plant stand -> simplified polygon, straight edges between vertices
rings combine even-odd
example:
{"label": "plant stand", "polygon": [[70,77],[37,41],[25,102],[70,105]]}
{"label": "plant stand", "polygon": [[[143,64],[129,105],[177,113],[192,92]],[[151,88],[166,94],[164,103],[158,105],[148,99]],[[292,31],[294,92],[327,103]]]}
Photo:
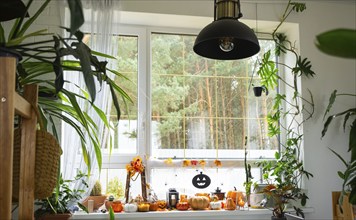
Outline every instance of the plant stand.
{"label": "plant stand", "polygon": [[352,204],[349,203],[349,199],[348,195],[345,195],[343,196],[342,211],[340,209],[339,200],[341,193],[342,192],[338,191],[336,192],[332,192],[332,202],[333,216],[333,220],[354,220],[355,216],[355,213],[354,213]]}
{"label": "plant stand", "polygon": [[[142,197],[145,202],[147,201],[147,196],[146,183],[145,168],[142,173],[137,175],[141,175],[141,185],[142,193]],[[128,171],[127,176],[126,182],[125,195],[126,201],[124,202],[128,203],[129,201],[129,195],[130,185],[131,177],[129,172]]]}
{"label": "plant stand", "polygon": [[35,157],[36,135],[36,129],[37,119],[36,114],[31,105],[37,105],[38,85],[32,85],[26,86],[23,97],[16,93],[15,88],[15,81],[17,58],[10,56],[0,56],[0,168],[0,207],[1,219],[12,219],[11,215],[12,205],[12,189],[13,157],[14,115],[16,113],[22,117],[22,136],[20,154],[20,171],[19,194],[19,219],[33,219],[34,207],[34,192],[35,184],[34,180],[35,174]]}

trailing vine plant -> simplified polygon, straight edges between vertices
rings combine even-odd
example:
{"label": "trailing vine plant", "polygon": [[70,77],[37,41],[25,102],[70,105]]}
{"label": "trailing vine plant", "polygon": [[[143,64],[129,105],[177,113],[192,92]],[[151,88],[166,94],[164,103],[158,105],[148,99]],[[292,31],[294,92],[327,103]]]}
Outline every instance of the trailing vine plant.
{"label": "trailing vine plant", "polygon": [[[316,73],[312,70],[312,65],[308,58],[303,57],[299,54],[296,44],[288,39],[287,35],[279,32],[280,28],[291,13],[302,13],[306,8],[306,3],[293,2],[289,0],[284,12],[278,25],[274,30],[271,35],[276,45],[274,52],[277,56],[292,55],[294,59],[294,63],[285,63],[274,60],[272,55],[273,51],[270,50],[265,53],[259,63],[259,68],[257,73],[261,80],[261,84],[271,90],[276,90],[278,86],[284,85],[285,91],[279,92],[273,100],[272,112],[267,116],[268,130],[268,136],[279,138],[280,152],[275,152],[275,160],[267,160],[256,163],[262,169],[263,180],[274,185],[263,191],[273,199],[280,202],[273,207],[273,215],[277,217],[283,217],[288,200],[293,200],[300,199],[303,206],[308,198],[306,194],[301,192],[301,181],[304,176],[308,178],[314,176],[304,169],[302,157],[303,129],[303,123],[312,117],[314,110],[314,103],[312,94],[308,89],[309,95],[308,100],[302,96],[299,86],[300,77],[312,78]],[[298,208],[294,207],[299,215],[304,213]],[[280,68],[286,69],[285,74],[281,74]],[[275,197],[282,197],[286,199],[276,199]],[[291,83],[286,77],[292,78]]]}

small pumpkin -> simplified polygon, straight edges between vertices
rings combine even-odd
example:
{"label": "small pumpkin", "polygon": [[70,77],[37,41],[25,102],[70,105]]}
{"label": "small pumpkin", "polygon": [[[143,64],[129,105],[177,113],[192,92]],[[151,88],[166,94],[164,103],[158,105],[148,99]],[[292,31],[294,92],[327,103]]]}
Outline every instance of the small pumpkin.
{"label": "small pumpkin", "polygon": [[137,212],[138,208],[138,206],[134,203],[126,203],[124,206],[124,211],[127,212]]}
{"label": "small pumpkin", "polygon": [[209,201],[208,197],[204,196],[195,196],[191,197],[188,201],[188,202],[190,206],[193,210],[203,210],[207,208],[208,208],[209,204],[210,201]]}
{"label": "small pumpkin", "polygon": [[235,187],[235,190],[228,191],[226,198],[230,198],[233,199],[234,203],[237,204],[238,199],[243,197],[243,193],[241,191],[237,191]]}
{"label": "small pumpkin", "polygon": [[158,211],[165,211],[166,209],[167,204],[165,200],[159,200],[157,201],[158,207]]}
{"label": "small pumpkin", "polygon": [[220,210],[222,206],[222,202],[220,201],[214,201],[216,202],[213,201],[211,202],[210,203],[210,208],[213,210]]}
{"label": "small pumpkin", "polygon": [[186,194],[180,194],[180,200],[178,201],[184,202],[188,202],[188,199]]}
{"label": "small pumpkin", "polygon": [[149,207],[149,211],[157,211],[158,209],[158,204],[155,202],[151,202]]}
{"label": "small pumpkin", "polygon": [[188,202],[178,202],[176,206],[177,210],[184,211],[189,209],[189,205]]}
{"label": "small pumpkin", "polygon": [[215,194],[212,198],[212,202],[210,202],[210,208],[213,210],[220,210],[222,206],[222,202],[220,201],[219,200],[217,196]]}
{"label": "small pumpkin", "polygon": [[117,200],[115,202],[114,200],[112,204],[111,205],[111,206],[114,212],[119,212],[123,211],[123,206],[121,202],[122,201]]}
{"label": "small pumpkin", "polygon": [[233,200],[232,198],[227,198],[226,203],[225,210],[235,210],[236,209],[236,205]]}
{"label": "small pumpkin", "polygon": [[148,212],[150,207],[150,204],[148,203],[140,203],[138,206],[138,211],[141,212]]}

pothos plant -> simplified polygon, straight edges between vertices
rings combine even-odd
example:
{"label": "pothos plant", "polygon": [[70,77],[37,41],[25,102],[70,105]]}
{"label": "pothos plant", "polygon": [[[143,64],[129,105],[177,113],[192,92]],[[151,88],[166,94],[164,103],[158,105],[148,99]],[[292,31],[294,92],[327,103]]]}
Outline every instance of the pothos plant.
{"label": "pothos plant", "polygon": [[[257,73],[261,80],[261,84],[270,90],[274,90],[280,84],[284,84],[286,93],[281,92],[277,94],[273,101],[272,113],[267,116],[268,130],[268,136],[278,138],[280,146],[280,152],[275,152],[275,160],[265,160],[256,164],[262,168],[263,179],[271,184],[263,191],[276,202],[272,209],[274,217],[284,217],[286,206],[289,200],[301,199],[302,206],[306,204],[307,195],[301,191],[301,181],[304,176],[308,178],[314,176],[304,169],[301,152],[301,148],[303,140],[302,126],[304,122],[311,118],[314,112],[314,103],[312,94],[309,90],[309,100],[302,96],[300,90],[298,82],[300,77],[312,78],[315,74],[310,61],[300,55],[296,47],[295,43],[291,42],[285,34],[279,33],[279,29],[291,13],[301,13],[306,10],[306,3],[293,2],[289,0],[284,12],[279,23],[271,35],[276,45],[274,53],[278,56],[289,54],[294,57],[294,63],[288,63],[278,62],[272,59],[272,55],[273,51],[267,51],[263,56],[259,63],[259,68]],[[292,82],[287,81],[285,75],[290,74]],[[286,69],[284,76],[279,70],[279,67]],[[298,214],[303,214],[301,209],[294,207]]]}
{"label": "pothos plant", "polygon": [[[82,102],[93,108],[106,127],[110,127],[105,113],[94,104],[97,91],[97,85],[110,87],[111,97],[116,110],[118,119],[120,118],[120,108],[117,93],[125,102],[131,100],[124,90],[109,77],[107,72],[112,72],[115,76],[127,80],[120,73],[107,67],[107,61],[100,61],[98,57],[102,57],[110,59],[115,59],[114,57],[91,50],[83,41],[84,34],[79,29],[84,21],[81,0],[67,0],[71,15],[71,27],[62,29],[70,33],[68,37],[63,37],[58,34],[49,33],[46,28],[28,33],[34,23],[52,0],[45,0],[31,16],[28,12],[33,4],[34,0],[29,0],[26,5],[20,0],[6,0],[0,2],[1,15],[0,32],[0,52],[18,55],[22,60],[18,61],[16,76],[16,89],[20,94],[26,84],[39,84],[39,97],[38,106],[44,128],[51,127],[51,133],[58,138],[55,120],[59,120],[72,126],[81,139],[83,157],[90,171],[91,161],[88,150],[90,142],[95,150],[95,154],[100,170],[102,161],[99,138],[96,136],[98,127],[87,113],[85,108],[80,107],[79,103]],[[70,81],[64,81],[64,70],[70,74],[82,74],[87,88],[82,88]],[[81,92],[73,92],[64,88],[65,83],[74,85]],[[3,23],[7,23],[13,27],[7,32],[3,27]],[[30,41],[33,37],[37,37],[35,42]]]}

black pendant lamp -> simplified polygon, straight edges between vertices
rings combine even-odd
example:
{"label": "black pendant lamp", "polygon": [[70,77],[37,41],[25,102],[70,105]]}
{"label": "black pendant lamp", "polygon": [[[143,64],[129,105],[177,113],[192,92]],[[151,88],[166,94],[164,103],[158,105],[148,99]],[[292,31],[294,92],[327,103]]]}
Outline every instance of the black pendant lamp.
{"label": "black pendant lamp", "polygon": [[242,17],[242,15],[239,0],[214,0],[214,21],[210,24],[203,28],[197,37],[193,48],[194,52],[201,56],[208,58],[220,60],[230,60],[241,59],[253,56],[260,51],[258,40],[252,29],[237,20]]}

